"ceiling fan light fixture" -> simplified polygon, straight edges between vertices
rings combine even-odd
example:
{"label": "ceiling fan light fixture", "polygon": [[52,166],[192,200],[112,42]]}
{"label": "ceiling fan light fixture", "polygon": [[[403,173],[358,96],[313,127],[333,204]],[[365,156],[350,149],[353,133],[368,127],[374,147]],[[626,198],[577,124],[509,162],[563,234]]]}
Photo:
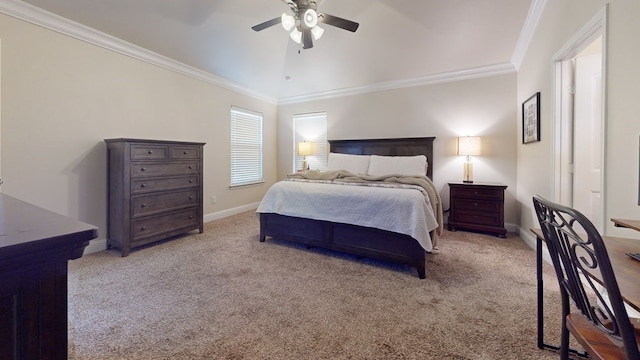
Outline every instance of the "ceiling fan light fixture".
{"label": "ceiling fan light fixture", "polygon": [[297,43],[300,44],[302,40],[302,32],[299,31],[298,28],[294,28],[292,32],[290,34],[291,39]]}
{"label": "ceiling fan light fixture", "polygon": [[311,30],[314,40],[319,40],[322,36],[325,30],[318,26],[313,27]]}
{"label": "ceiling fan light fixture", "polygon": [[283,27],[286,31],[289,31],[294,27],[295,23],[295,18],[289,14],[283,13],[281,17],[281,23]]}
{"label": "ceiling fan light fixture", "polygon": [[312,29],[317,25],[318,20],[318,16],[315,10],[311,9],[307,9],[304,13],[303,18],[303,23],[307,28]]}

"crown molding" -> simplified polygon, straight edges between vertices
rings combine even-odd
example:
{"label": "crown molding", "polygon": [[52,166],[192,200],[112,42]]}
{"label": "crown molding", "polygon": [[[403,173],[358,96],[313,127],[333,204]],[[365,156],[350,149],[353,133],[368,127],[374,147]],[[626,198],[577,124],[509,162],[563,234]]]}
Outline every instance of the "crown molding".
{"label": "crown molding", "polygon": [[[526,23],[521,34],[511,63],[506,63],[449,72],[409,79],[385,82],[357,87],[348,88],[284,98],[277,98],[242,87],[228,80],[172,59],[60,16],[19,0],[0,0],[0,12],[10,16],[74,38],[184,75],[214,85],[273,104],[283,105],[381,91],[405,88],[505,74],[515,72],[519,65],[537,24],[546,0],[533,0]],[[519,61],[517,54],[521,54]]]}
{"label": "crown molding", "polygon": [[516,71],[512,63],[499,64],[461,70],[396,81],[383,82],[375,84],[317,93],[280,99],[278,104],[283,105],[347,96],[382,91],[435,84],[440,83],[458,81],[512,73]]}
{"label": "crown molding", "polygon": [[517,71],[519,70],[527,50],[529,46],[542,15],[542,13],[546,4],[546,0],[533,0],[526,19],[518,39],[511,61]]}
{"label": "crown molding", "polygon": [[252,90],[244,88],[225,79],[204,71],[169,58],[107,34],[78,23],[19,0],[0,0],[0,12],[10,16],[74,38],[163,68],[217,86],[273,104],[277,104],[277,99]]}

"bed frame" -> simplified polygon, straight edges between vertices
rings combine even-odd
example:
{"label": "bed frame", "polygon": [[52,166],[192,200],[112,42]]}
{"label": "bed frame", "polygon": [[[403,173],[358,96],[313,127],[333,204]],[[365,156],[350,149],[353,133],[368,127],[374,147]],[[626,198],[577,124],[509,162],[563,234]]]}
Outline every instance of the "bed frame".
{"label": "bed frame", "polygon": [[[274,238],[347,253],[381,260],[405,264],[416,268],[420,279],[424,279],[426,275],[425,264],[426,252],[415,239],[408,235],[372,228],[340,223],[280,215],[273,213],[260,213],[260,242],[264,242],[267,236]],[[433,173],[433,142],[435,137],[417,138],[336,140],[329,140],[331,152],[364,155],[410,156],[415,155],[426,155],[428,163],[427,176],[432,179]]]}

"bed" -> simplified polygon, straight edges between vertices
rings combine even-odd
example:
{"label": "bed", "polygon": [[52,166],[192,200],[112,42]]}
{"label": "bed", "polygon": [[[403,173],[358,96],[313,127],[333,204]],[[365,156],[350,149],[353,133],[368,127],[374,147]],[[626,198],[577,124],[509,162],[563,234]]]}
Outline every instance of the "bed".
{"label": "bed", "polygon": [[[422,229],[411,229],[411,233],[406,231],[400,232],[387,230],[379,227],[357,225],[339,220],[335,221],[321,220],[300,216],[284,215],[275,211],[273,207],[263,206],[270,192],[282,181],[274,185],[266,194],[257,211],[260,222],[260,241],[264,242],[268,237],[290,241],[313,247],[319,247],[365,257],[408,265],[416,269],[420,279],[424,279],[426,275],[425,259],[427,254],[435,248],[438,234],[442,228],[442,211],[440,199],[434,188],[433,192],[438,200],[428,205],[434,211],[433,215],[440,222],[430,228],[425,239],[416,240],[423,235],[414,235],[426,231]],[[330,140],[330,153],[356,155],[377,155],[381,158],[396,157],[414,157],[418,155],[424,155],[427,161],[426,174],[429,180],[433,178],[433,142],[436,137],[425,137],[421,138],[373,139],[341,140]],[[314,184],[304,186],[323,186]],[[277,201],[289,201],[284,198]],[[359,187],[351,187],[360,191]]]}

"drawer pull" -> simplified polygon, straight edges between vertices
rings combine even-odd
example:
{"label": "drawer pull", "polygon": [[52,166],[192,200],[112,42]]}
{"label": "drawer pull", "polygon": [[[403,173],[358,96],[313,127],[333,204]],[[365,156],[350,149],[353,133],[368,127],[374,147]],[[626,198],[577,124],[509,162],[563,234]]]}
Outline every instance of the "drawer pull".
{"label": "drawer pull", "polygon": [[477,195],[479,193],[476,191],[474,191],[474,195]]}
{"label": "drawer pull", "polygon": [[141,206],[143,208],[144,208],[148,205],[146,203],[142,203]]}
{"label": "drawer pull", "polygon": [[146,188],[147,186],[144,182],[142,185],[141,183],[141,188]]}
{"label": "drawer pull", "polygon": [[141,170],[142,172],[146,171],[146,168],[142,167]]}
{"label": "drawer pull", "polygon": [[193,196],[189,196],[189,200],[193,200]]}
{"label": "drawer pull", "polygon": [[478,207],[478,203],[474,203],[474,207]]}
{"label": "drawer pull", "polygon": [[184,155],[188,155],[188,151],[184,151],[183,153]]}
{"label": "drawer pull", "polygon": [[191,165],[188,166],[189,169],[193,169],[193,166]]}
{"label": "drawer pull", "polygon": [[194,219],[194,217],[195,216],[191,215],[190,214],[189,219]]}
{"label": "drawer pull", "polygon": [[153,153],[152,149],[151,151],[150,149],[148,152],[149,155],[152,155]]}
{"label": "drawer pull", "polygon": [[193,183],[193,179],[189,179],[189,183]]}
{"label": "drawer pull", "polygon": [[142,226],[140,229],[141,231],[145,231],[146,230],[146,226]]}

